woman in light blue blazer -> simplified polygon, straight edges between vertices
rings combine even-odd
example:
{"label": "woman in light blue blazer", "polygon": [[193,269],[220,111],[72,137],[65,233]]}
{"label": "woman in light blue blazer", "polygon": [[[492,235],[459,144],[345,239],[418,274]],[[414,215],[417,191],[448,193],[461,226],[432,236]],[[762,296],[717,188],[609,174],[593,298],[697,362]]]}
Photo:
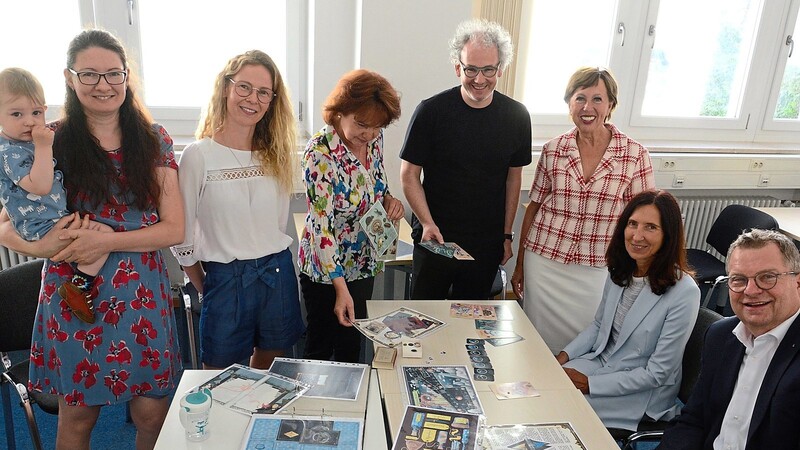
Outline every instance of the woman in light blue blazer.
{"label": "woman in light blue blazer", "polygon": [[669,420],[679,412],[677,397],[682,376],[681,366],[684,349],[691,333],[699,310],[700,292],[687,265],[684,234],[678,202],[666,191],[649,190],[636,195],[626,206],[619,219],[606,253],[606,260],[609,273],[594,321],[557,355],[557,359],[577,388],[581,390],[606,427],[636,430],[640,420]]}

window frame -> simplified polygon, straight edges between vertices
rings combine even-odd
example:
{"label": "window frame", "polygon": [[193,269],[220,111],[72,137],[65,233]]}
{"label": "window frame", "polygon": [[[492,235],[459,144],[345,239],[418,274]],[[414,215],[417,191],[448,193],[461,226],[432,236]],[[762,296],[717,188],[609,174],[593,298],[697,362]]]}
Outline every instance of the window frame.
{"label": "window frame", "polygon": [[[77,3],[82,25],[102,28],[113,32],[122,42],[134,67],[137,76],[141,83],[139,95],[143,101],[146,81],[141,70],[142,58],[141,34],[138,3],[143,0],[121,0],[117,1],[97,0],[72,0]],[[303,88],[307,64],[306,57],[306,30],[307,2],[291,0],[284,0],[286,4],[287,24],[286,46],[287,50],[287,67],[282,69],[285,80],[291,91],[294,112],[298,122],[298,128],[302,129],[305,118],[302,112],[306,94]],[[167,129],[177,145],[182,146],[193,141],[202,110],[206,104],[196,107],[147,107],[154,119]],[[47,119],[53,120],[60,116],[62,105],[49,105]],[[131,5],[129,22],[128,4]],[[225,61],[220,61],[221,66]]]}
{"label": "window frame", "polygon": [[[608,66],[616,76],[619,86],[618,104],[611,121],[635,139],[674,151],[694,151],[707,152],[710,145],[719,148],[721,152],[751,151],[756,152],[800,152],[788,144],[800,141],[800,119],[772,120],[789,48],[785,45],[776,45],[794,32],[793,27],[800,8],[800,0],[764,0],[758,21],[752,54],[742,98],[740,116],[736,118],[701,117],[697,118],[654,117],[641,115],[643,92],[646,85],[653,37],[647,35],[648,28],[656,23],[660,0],[618,0]],[[574,126],[568,116],[568,108],[565,104],[563,114],[531,114],[533,124],[534,142],[541,142],[566,131]],[[525,5],[523,12],[518,55],[524,59],[529,39],[531,6]],[[520,68],[514,80],[516,92],[525,90],[524,62],[517,62]],[[620,24],[625,25],[623,46],[622,34],[617,30]],[[800,57],[799,47],[795,57]]]}

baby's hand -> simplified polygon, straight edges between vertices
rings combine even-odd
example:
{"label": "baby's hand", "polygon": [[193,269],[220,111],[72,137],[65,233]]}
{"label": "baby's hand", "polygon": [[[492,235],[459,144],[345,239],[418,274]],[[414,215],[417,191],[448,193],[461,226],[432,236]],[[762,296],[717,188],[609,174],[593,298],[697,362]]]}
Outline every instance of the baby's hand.
{"label": "baby's hand", "polygon": [[43,124],[36,124],[32,129],[32,135],[33,141],[35,148],[44,147],[52,147],[53,142],[54,138],[54,131]]}

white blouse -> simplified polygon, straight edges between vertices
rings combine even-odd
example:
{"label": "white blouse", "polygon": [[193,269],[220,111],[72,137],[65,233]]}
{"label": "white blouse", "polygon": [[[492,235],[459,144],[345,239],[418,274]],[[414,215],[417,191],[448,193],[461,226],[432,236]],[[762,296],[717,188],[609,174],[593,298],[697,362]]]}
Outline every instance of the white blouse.
{"label": "white blouse", "polygon": [[254,152],[232,149],[216,142],[208,137],[187,146],[182,153],[179,165],[179,181],[185,209],[185,238],[182,244],[171,248],[181,265],[188,266],[200,261],[227,263],[233,260],[253,259],[277,253],[289,247],[293,239],[286,234],[290,195],[280,189],[278,182],[273,176],[264,176]]}

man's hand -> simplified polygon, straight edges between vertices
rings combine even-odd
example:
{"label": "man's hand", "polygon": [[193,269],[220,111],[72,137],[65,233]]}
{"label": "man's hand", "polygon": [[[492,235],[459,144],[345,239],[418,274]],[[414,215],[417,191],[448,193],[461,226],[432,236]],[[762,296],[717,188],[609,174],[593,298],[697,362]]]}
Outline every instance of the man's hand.
{"label": "man's hand", "polygon": [[423,225],[422,235],[420,241],[424,241],[433,240],[440,244],[444,244],[444,239],[439,229],[435,224],[427,225]]}
{"label": "man's hand", "polygon": [[500,263],[501,265],[505,265],[508,260],[513,256],[513,251],[512,244],[511,240],[506,239],[505,241],[504,239],[504,254],[503,258]]}

